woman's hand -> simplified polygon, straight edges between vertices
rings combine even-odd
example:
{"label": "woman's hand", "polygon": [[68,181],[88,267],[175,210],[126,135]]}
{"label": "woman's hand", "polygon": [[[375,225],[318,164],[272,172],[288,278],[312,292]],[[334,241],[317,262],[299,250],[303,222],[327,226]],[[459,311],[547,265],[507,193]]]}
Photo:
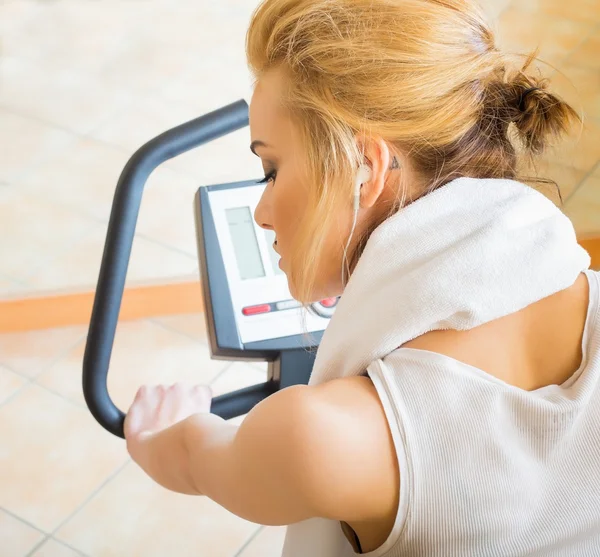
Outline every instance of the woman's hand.
{"label": "woman's hand", "polygon": [[[210,387],[204,385],[194,386],[176,384],[171,386],[142,386],[138,391],[125,419],[124,430],[128,450],[133,460],[152,477],[160,483],[165,484],[159,478],[164,475],[160,463],[166,455],[162,454],[169,445],[170,456],[179,453],[183,454],[186,452],[178,446],[182,444],[182,433],[185,429],[182,422],[194,415],[210,413],[212,394]],[[180,473],[187,476],[184,472],[188,462],[177,462],[181,466]]]}
{"label": "woman's hand", "polygon": [[197,413],[210,413],[212,394],[210,387],[205,385],[189,386],[181,384],[175,384],[167,387],[163,385],[153,386],[143,386],[139,388],[125,420],[124,429],[127,441],[133,443],[150,435],[160,432]]}

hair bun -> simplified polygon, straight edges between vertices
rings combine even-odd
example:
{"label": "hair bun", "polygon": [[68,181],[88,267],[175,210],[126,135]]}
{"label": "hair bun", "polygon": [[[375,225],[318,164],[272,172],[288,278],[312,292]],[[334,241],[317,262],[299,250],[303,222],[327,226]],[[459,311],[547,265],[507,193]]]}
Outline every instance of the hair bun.
{"label": "hair bun", "polygon": [[515,74],[515,78],[506,85],[506,102],[511,121],[515,124],[519,136],[526,149],[535,154],[539,154],[546,148],[553,137],[557,137],[568,131],[571,121],[580,119],[573,108],[556,95],[547,90],[548,80],[544,78],[538,78],[525,75],[524,68]]}

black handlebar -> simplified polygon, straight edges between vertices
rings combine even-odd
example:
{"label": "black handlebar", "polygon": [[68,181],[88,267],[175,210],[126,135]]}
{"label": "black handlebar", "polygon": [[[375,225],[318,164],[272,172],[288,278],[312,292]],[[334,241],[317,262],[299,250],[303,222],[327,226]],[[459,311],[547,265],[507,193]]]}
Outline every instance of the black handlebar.
{"label": "black handlebar", "polygon": [[[130,159],[123,170],[118,181],[111,211],[83,361],[83,392],[88,407],[95,418],[106,430],[124,439],[123,427],[125,414],[115,406],[107,390],[107,376],[136,225],[144,187],[149,176],[160,164],[205,143],[244,127],[248,125],[248,105],[243,99],[222,108],[165,132],[142,146]],[[246,413],[252,406],[276,390],[276,385],[270,382],[240,390],[233,410],[227,395],[213,399],[210,411],[225,418]]]}

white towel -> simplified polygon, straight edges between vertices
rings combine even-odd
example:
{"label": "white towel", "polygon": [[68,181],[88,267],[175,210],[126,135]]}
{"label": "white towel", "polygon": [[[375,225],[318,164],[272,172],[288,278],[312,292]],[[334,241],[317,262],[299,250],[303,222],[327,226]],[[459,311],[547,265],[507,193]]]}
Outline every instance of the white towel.
{"label": "white towel", "polygon": [[[403,344],[429,331],[447,329],[466,330],[512,313],[572,285],[581,272],[589,268],[591,258],[578,244],[572,223],[548,198],[526,185],[513,180],[459,178],[416,201],[382,223],[372,235],[352,275],[320,344],[310,381],[312,385],[335,378],[363,374],[371,362],[384,357]],[[334,557],[353,554],[338,522],[316,518],[289,526],[283,552],[284,557]]]}
{"label": "white towel", "polygon": [[385,356],[401,345],[429,331],[446,329],[467,330],[512,313],[572,285],[582,271],[589,268],[590,256],[578,244],[572,223],[549,199],[529,186],[513,180],[458,178],[413,203],[383,222],[372,234],[319,345],[310,384],[316,384],[333,378],[361,374],[372,361]]}

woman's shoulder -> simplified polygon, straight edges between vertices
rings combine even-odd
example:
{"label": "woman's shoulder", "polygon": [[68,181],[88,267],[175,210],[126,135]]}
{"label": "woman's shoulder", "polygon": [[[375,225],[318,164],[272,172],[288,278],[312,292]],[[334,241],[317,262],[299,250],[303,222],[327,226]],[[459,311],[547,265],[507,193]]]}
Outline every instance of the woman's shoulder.
{"label": "woman's shoulder", "polygon": [[350,377],[336,379],[313,386],[294,386],[282,390],[260,403],[262,419],[272,432],[275,423],[278,432],[272,439],[281,439],[270,448],[276,453],[268,460],[291,463],[298,470],[294,481],[301,481],[315,511],[315,516],[348,522],[368,522],[380,517],[396,506],[399,489],[399,478],[395,450],[388,423],[375,388],[368,377]]}

